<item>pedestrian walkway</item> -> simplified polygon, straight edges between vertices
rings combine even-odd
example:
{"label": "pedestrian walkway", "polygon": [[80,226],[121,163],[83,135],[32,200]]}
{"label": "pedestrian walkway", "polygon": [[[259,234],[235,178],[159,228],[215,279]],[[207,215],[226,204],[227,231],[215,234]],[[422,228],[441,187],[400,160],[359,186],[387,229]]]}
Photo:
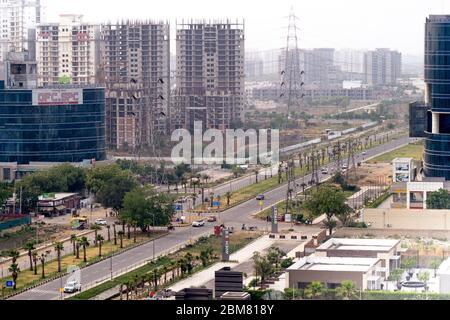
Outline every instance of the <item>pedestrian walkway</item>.
{"label": "pedestrian walkway", "polygon": [[234,267],[243,262],[248,260],[252,258],[254,252],[261,252],[263,251],[272,245],[274,241],[267,236],[262,236],[255,241],[238,251],[230,255],[230,262],[221,262],[217,263],[210,267],[202,271],[195,274],[187,279],[181,281],[177,283],[170,287],[174,291],[179,291],[185,288],[189,288],[193,286],[197,287],[202,285],[215,278],[215,272],[225,267]]}

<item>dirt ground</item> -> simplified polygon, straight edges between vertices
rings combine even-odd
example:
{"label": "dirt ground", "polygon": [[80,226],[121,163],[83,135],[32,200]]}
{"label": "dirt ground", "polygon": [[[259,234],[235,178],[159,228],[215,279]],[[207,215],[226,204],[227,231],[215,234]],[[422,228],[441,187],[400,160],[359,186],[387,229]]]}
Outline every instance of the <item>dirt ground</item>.
{"label": "dirt ground", "polygon": [[349,175],[349,179],[348,183],[350,184],[359,186],[378,185],[382,182],[383,183],[390,184],[392,181],[392,166],[388,163],[379,163],[375,164],[363,163],[360,168],[359,166],[355,176],[352,171]]}

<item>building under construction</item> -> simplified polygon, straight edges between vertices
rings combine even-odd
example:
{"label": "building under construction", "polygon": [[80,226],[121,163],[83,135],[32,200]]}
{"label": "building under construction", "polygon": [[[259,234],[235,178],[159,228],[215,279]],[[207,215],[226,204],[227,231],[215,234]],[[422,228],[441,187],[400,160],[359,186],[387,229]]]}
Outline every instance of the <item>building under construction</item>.
{"label": "building under construction", "polygon": [[177,54],[176,91],[173,100],[171,115],[172,119],[172,128],[186,128],[193,131],[195,121],[202,121],[204,128],[212,128],[223,130],[234,127],[239,127],[243,119],[244,91],[244,23],[227,21],[195,21],[177,23],[176,50]]}
{"label": "building under construction", "polygon": [[168,22],[138,21],[124,21],[113,24],[109,23],[102,26],[102,73],[106,87],[106,114],[107,142],[110,149],[150,147],[154,148],[157,136],[167,134],[170,114],[169,106],[170,97],[170,27]]}

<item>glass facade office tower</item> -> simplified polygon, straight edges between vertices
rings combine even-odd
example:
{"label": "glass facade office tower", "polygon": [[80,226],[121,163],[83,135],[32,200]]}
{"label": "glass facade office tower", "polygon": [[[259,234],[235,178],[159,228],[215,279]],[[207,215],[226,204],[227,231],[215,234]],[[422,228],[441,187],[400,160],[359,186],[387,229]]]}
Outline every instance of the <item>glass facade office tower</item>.
{"label": "glass facade office tower", "polygon": [[426,87],[425,102],[431,111],[431,127],[428,126],[426,134],[424,161],[424,174],[428,177],[444,177],[450,181],[450,15],[431,15],[426,21],[425,40],[425,77]]}
{"label": "glass facade office tower", "polygon": [[83,89],[79,88],[51,89],[35,89],[31,90],[19,89],[5,89],[4,83],[0,81],[0,162],[16,162],[20,164],[27,164],[31,162],[80,162],[94,159],[98,161],[106,159],[105,116],[105,97],[104,88],[95,88]]}

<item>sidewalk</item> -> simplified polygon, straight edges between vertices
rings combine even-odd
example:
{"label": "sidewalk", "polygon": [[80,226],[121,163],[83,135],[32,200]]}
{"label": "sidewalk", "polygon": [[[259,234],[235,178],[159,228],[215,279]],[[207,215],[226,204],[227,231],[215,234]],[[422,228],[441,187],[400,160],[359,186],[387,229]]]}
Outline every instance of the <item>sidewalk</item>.
{"label": "sidewalk", "polygon": [[192,276],[177,283],[169,288],[174,291],[179,291],[185,288],[189,288],[193,286],[199,287],[203,285],[209,281],[214,279],[215,275],[215,271],[217,271],[226,266],[230,267],[234,267],[243,262],[248,260],[252,257],[254,252],[260,252],[264,250],[272,245],[274,241],[267,236],[263,236],[258,239],[235,253],[231,254],[230,259],[231,262],[221,262],[217,263],[210,267]]}

